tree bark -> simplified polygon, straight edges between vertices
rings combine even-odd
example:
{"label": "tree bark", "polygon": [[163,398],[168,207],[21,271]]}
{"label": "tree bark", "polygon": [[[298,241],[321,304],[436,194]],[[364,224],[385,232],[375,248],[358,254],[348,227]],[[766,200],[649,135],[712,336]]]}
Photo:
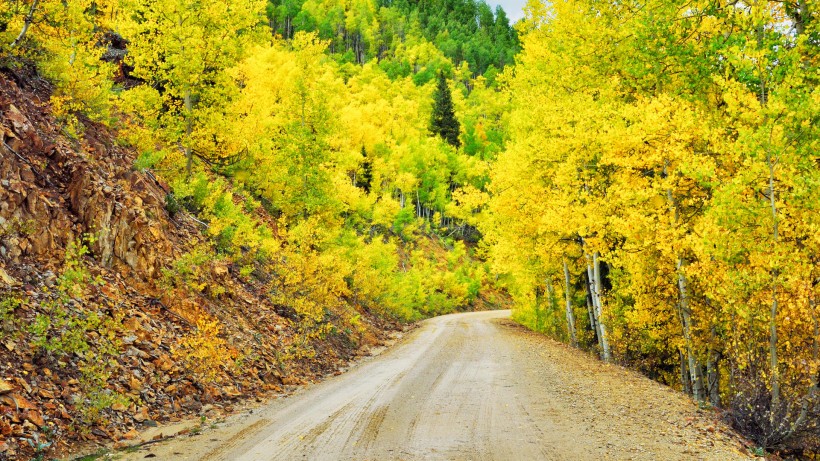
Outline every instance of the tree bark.
{"label": "tree bark", "polygon": [[691,395],[692,392],[691,379],[687,364],[688,360],[687,360],[683,351],[679,350],[680,368],[680,375],[682,387],[682,391],[687,395]]}
{"label": "tree bark", "polygon": [[804,35],[806,27],[806,22],[809,16],[808,5],[807,0],[798,0],[797,3],[796,8],[790,12],[790,16],[794,24],[796,35],[799,36]]}
{"label": "tree bark", "polygon": [[593,253],[593,269],[595,284],[595,296],[593,299],[601,337],[601,342],[604,361],[610,362],[611,356],[606,330],[606,326],[602,319],[603,315],[603,310],[601,297],[602,289],[600,270],[600,264],[598,252],[597,251]]}
{"label": "tree bark", "polygon": [[[780,379],[779,364],[777,346],[778,337],[776,320],[777,316],[778,308],[777,288],[778,282],[778,271],[776,267],[772,271],[772,297],[770,315],[770,334],[769,349],[770,361],[772,409],[773,410],[780,404]],[[774,181],[774,160],[771,153],[767,153],[767,163],[769,170],[769,197],[772,216],[773,221],[772,226],[773,248],[776,251],[778,240],[778,217],[775,194]],[[776,412],[772,411],[772,419]]]}
{"label": "tree bark", "polygon": [[[707,392],[709,396],[710,402],[714,407],[721,407],[722,405],[720,394],[720,372],[719,363],[722,355],[720,351],[711,346],[710,345],[707,358]],[[714,341],[717,337],[716,327],[712,326],[711,331],[712,340]]]}
{"label": "tree bark", "polygon": [[33,17],[37,10],[39,4],[39,0],[34,0],[24,20],[24,23],[21,31],[13,42],[10,46],[10,48],[14,48],[22,42],[26,35],[30,27],[33,22]]}
{"label": "tree bark", "polygon": [[571,297],[570,276],[568,266],[565,259],[563,262],[563,267],[565,287],[565,292],[566,312],[567,324],[570,341],[573,347],[577,347],[578,346],[574,315],[573,316]]}
{"label": "tree bark", "polygon": [[192,103],[191,92],[189,88],[186,88],[184,95],[184,103],[186,119],[186,136],[184,144],[184,150],[186,161],[186,180],[190,180],[192,172],[192,163],[193,153],[191,143],[191,138],[193,125],[192,114]]}
{"label": "tree bark", "polygon": [[679,309],[685,345],[693,397],[698,401],[702,401],[704,398],[702,373],[700,364],[698,363],[694,354],[691,336],[691,314],[686,286],[686,280],[682,272],[682,266],[683,262],[680,257],[676,264],[678,275],[678,284],[680,297],[679,302]]}
{"label": "tree bark", "polygon": [[601,354],[603,350],[603,345],[601,339],[599,320],[597,316],[597,309],[595,303],[594,277],[589,255],[585,255],[587,262],[586,266],[587,278],[587,282],[586,286],[588,293],[587,303],[592,326]]}
{"label": "tree bark", "polygon": [[596,331],[601,352],[601,356],[604,361],[610,361],[611,357],[607,336],[605,324],[602,320],[602,308],[601,293],[602,289],[600,277],[600,265],[597,250],[591,255],[586,252],[588,287],[591,300],[593,316],[595,320]]}
{"label": "tree bark", "polygon": [[591,329],[593,333],[595,342],[596,342],[600,345],[600,341],[598,335],[597,323],[591,301],[591,293],[589,290],[590,285],[588,281],[585,285],[587,293],[585,297],[586,301],[589,319]]}
{"label": "tree bark", "polygon": [[[701,367],[695,356],[691,335],[692,324],[687,285],[686,279],[682,269],[683,265],[683,258],[679,256],[676,261],[677,283],[679,291],[678,308],[682,331],[685,343],[686,353],[686,358],[688,363],[689,379],[693,396],[697,401],[701,401],[705,398],[703,377]],[[680,219],[676,201],[675,200],[671,188],[666,189],[668,205],[673,215],[675,226],[679,226]],[[669,162],[665,160],[663,171],[666,177],[668,174],[668,168]]]}

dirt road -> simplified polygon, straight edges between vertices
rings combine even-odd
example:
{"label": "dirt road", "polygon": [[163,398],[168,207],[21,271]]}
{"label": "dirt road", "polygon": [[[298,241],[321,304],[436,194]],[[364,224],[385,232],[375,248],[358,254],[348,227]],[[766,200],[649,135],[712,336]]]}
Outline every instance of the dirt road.
{"label": "dirt road", "polygon": [[622,368],[601,363],[586,354],[527,331],[508,320],[509,310],[444,316],[426,321],[392,349],[344,374],[274,402],[249,414],[238,415],[196,436],[181,438],[125,455],[123,459],[143,459],[147,456],[161,460],[215,460],[248,461],[279,460],[609,460],[747,459],[730,433],[680,394]]}

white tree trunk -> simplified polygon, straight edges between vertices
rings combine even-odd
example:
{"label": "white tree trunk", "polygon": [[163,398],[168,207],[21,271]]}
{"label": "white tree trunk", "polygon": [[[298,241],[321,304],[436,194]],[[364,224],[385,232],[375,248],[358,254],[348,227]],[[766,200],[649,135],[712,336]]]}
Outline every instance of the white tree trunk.
{"label": "white tree trunk", "polygon": [[570,286],[570,276],[568,266],[565,259],[563,262],[563,266],[565,289],[566,315],[569,336],[571,343],[574,347],[578,347],[574,316],[572,309]]}
{"label": "white tree trunk", "polygon": [[599,350],[603,351],[603,345],[601,341],[601,336],[594,298],[595,298],[594,277],[589,255],[585,255],[587,262],[586,268],[587,274],[587,290],[589,295],[587,300],[589,313],[591,321],[591,326],[595,334],[599,346]]}
{"label": "white tree trunk", "polygon": [[594,299],[598,321],[604,360],[608,362],[611,360],[611,354],[608,341],[605,322],[603,322],[603,309],[601,297],[602,291],[602,284],[600,272],[600,264],[598,252],[597,251],[593,253],[593,269],[595,280],[595,295]]}
{"label": "white tree trunk", "polygon": [[[683,264],[683,259],[679,256],[676,262],[677,280],[679,291],[678,309],[686,351],[686,357],[688,364],[689,380],[693,397],[698,401],[704,400],[704,388],[701,368],[695,357],[691,336],[692,325],[687,286],[686,280],[682,270]],[[669,207],[673,214],[675,226],[679,226],[679,213],[671,189],[667,189],[666,193]],[[664,169],[664,175],[668,175],[667,167],[669,162],[665,162]]]}
{"label": "white tree trunk", "polygon": [[21,31],[13,42],[10,46],[10,48],[14,48],[19,45],[25,37],[33,21],[33,17],[37,10],[39,2],[39,0],[34,0],[24,20],[24,23]]}
{"label": "white tree trunk", "polygon": [[589,290],[590,284],[586,283],[587,292],[587,296],[585,296],[590,325],[591,328],[595,334],[596,339],[600,347],[600,340],[598,337],[598,331],[597,322],[595,318],[594,310],[591,303],[591,293]]}
{"label": "white tree trunk", "polygon": [[702,374],[700,364],[698,363],[694,354],[691,336],[691,312],[689,308],[686,280],[682,272],[682,266],[683,260],[679,258],[676,264],[678,281],[678,285],[680,297],[679,302],[679,309],[687,356],[688,366],[692,388],[692,395],[698,401],[702,401],[704,398]]}
{"label": "white tree trunk", "polygon": [[611,357],[606,331],[606,327],[602,319],[603,309],[602,307],[601,294],[602,289],[600,277],[600,263],[598,259],[598,253],[596,250],[592,255],[586,254],[587,264],[587,272],[589,285],[589,289],[593,312],[597,329],[596,330],[598,337],[601,350],[601,356],[604,361],[610,361]]}

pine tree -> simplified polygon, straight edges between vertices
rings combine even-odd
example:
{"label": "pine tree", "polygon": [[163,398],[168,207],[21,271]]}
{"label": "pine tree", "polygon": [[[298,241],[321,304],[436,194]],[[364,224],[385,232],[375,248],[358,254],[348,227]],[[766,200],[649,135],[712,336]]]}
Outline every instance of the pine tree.
{"label": "pine tree", "polygon": [[459,135],[460,131],[460,125],[455,116],[450,90],[445,77],[443,73],[439,71],[437,88],[434,94],[434,105],[431,119],[430,128],[431,133],[441,136],[444,140],[455,147],[460,147]]}

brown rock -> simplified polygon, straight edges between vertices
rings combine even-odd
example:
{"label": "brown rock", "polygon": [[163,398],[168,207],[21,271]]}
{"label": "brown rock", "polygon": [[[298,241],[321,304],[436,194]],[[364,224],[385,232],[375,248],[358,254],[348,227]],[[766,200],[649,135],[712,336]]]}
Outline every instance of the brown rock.
{"label": "brown rock", "polygon": [[42,398],[49,399],[53,399],[56,397],[55,396],[53,392],[43,388],[38,389],[38,393]]}
{"label": "brown rock", "polygon": [[32,389],[28,382],[27,382],[23,379],[19,377],[18,377],[14,379],[17,384],[23,388],[26,392],[26,393],[30,394],[32,393]]}
{"label": "brown rock", "polygon": [[141,389],[143,385],[143,383],[137,378],[133,376],[129,379],[129,385],[130,389],[136,391]]}
{"label": "brown rock", "polygon": [[9,436],[13,434],[12,428],[8,421],[4,420],[5,419],[0,419],[0,435],[5,436]]}
{"label": "brown rock", "polygon": [[41,428],[45,426],[45,422],[42,416],[38,411],[30,410],[25,415],[25,419],[33,424],[38,427]]}
{"label": "brown rock", "polygon": [[4,285],[10,287],[20,286],[20,282],[12,277],[6,272],[4,268],[0,267],[0,285]]}
{"label": "brown rock", "polygon": [[140,408],[133,416],[134,420],[138,422],[142,422],[148,419],[149,418],[147,408],[145,407],[140,407]]}
{"label": "brown rock", "polygon": [[126,411],[127,407],[120,402],[115,402],[111,407],[112,410],[114,411],[121,412]]}
{"label": "brown rock", "polygon": [[142,329],[141,326],[139,319],[135,317],[131,317],[123,321],[123,327],[130,331],[136,332]]}
{"label": "brown rock", "polygon": [[17,393],[13,393],[0,396],[0,402],[18,410],[18,411],[35,409],[36,407],[33,403],[27,400],[18,394]]}

